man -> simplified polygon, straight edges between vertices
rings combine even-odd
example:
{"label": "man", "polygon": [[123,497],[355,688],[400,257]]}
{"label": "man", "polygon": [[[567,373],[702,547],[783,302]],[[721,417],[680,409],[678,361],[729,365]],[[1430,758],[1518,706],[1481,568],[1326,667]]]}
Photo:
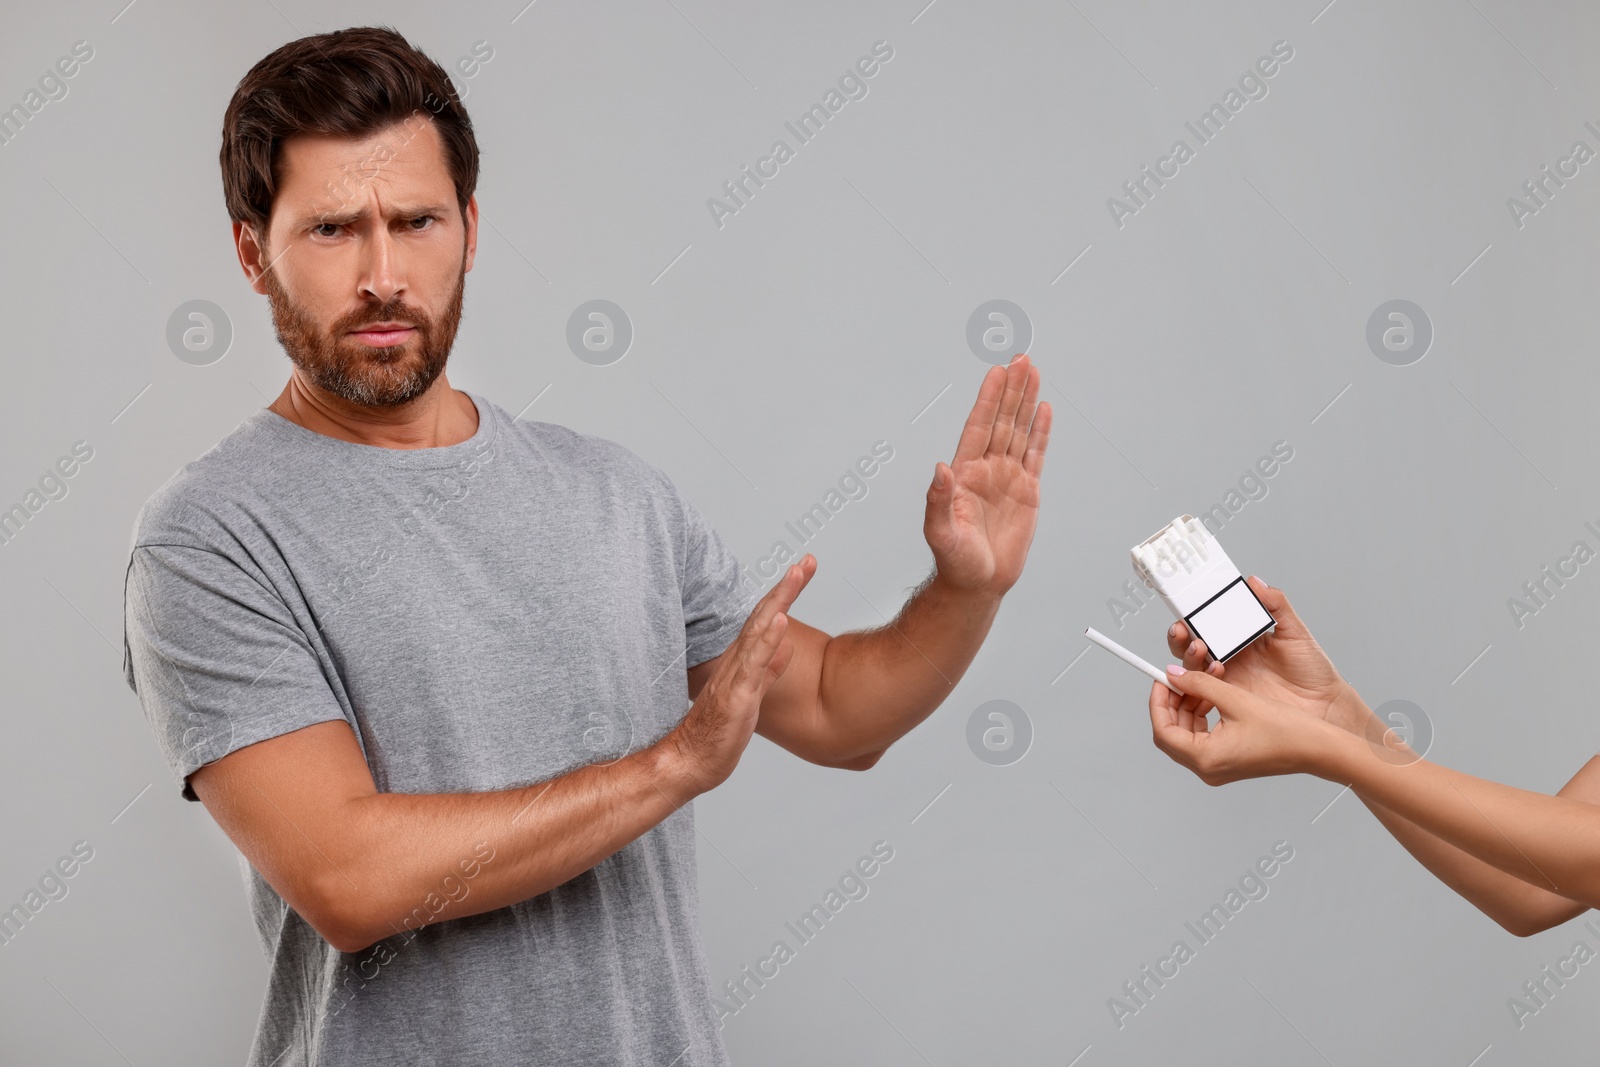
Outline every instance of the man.
{"label": "man", "polygon": [[[1445,884],[1513,934],[1525,937],[1561,924],[1600,904],[1600,757],[1591,757],[1554,796],[1522,790],[1455,771],[1423,759],[1377,716],[1335,668],[1280,590],[1253,576],[1247,580],[1278,623],[1275,629],[1223,665],[1180,621],[1168,630],[1169,649],[1183,661],[1166,668],[1181,696],[1154,682],[1149,700],[1154,743],[1211,786],[1242,779],[1305,772],[1349,786],[1401,845]],[[1212,727],[1207,713],[1218,710],[1218,723]]]}
{"label": "man", "polygon": [[938,706],[969,665],[1022,566],[1034,532],[1051,409],[1037,400],[1040,376],[1024,355],[986,375],[951,464],[937,463],[923,528],[936,568],[888,627],[831,637],[787,614],[818,564],[807,554],[752,606],[733,553],[664,473],[617,444],[552,424],[516,421],[483,396],[451,389],[444,372],[477,242],[477,143],[443,70],[392,31],[364,27],[306,38],[281,47],[248,72],[226,112],[221,162],[239,259],[254,290],[268,296],[278,337],[294,365],[282,394],[154,493],[137,519],[125,593],[125,670],[186,797],[200,800],[243,853],[248,893],[271,970],[251,1067],[383,1063],[726,1065],[698,923],[692,799],[729,777],[754,731],[816,765],[863,771]]}

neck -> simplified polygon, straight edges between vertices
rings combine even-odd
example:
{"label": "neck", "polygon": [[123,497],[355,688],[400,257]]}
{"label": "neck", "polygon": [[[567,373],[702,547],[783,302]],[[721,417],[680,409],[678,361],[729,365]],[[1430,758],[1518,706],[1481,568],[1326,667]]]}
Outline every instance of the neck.
{"label": "neck", "polygon": [[478,413],[469,396],[452,388],[442,373],[426,392],[401,406],[374,408],[348,402],[303,380],[296,369],[269,410],[309,430],[349,442],[386,448],[415,449],[450,446],[472,438],[478,427]]}

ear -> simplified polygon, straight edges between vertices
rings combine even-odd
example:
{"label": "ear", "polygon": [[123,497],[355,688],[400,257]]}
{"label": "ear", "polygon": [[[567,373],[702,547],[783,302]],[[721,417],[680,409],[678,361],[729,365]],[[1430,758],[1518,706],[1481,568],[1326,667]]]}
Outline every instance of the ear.
{"label": "ear", "polygon": [[267,292],[263,278],[267,266],[266,251],[261,242],[253,225],[245,222],[235,221],[232,226],[236,250],[241,266],[253,291],[263,295]]}
{"label": "ear", "polygon": [[465,229],[465,255],[463,268],[464,272],[472,270],[477,242],[479,209],[475,194],[468,201],[466,213],[464,217]]}

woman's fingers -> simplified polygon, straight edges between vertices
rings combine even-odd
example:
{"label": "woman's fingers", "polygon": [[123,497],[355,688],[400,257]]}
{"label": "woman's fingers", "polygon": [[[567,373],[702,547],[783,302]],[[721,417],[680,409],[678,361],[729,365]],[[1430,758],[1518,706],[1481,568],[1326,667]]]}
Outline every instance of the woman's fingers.
{"label": "woman's fingers", "polygon": [[1217,709],[1224,717],[1235,718],[1254,707],[1258,699],[1246,690],[1237,687],[1208,671],[1192,671],[1180,668],[1175,671],[1173,664],[1167,667],[1167,678],[1187,697],[1194,697]]}
{"label": "woman's fingers", "polygon": [[1247,578],[1247,583],[1277,622],[1276,635],[1286,637],[1309,638],[1309,632],[1282,590],[1269,585],[1257,576],[1253,575]]}
{"label": "woman's fingers", "polygon": [[1153,741],[1157,747],[1175,761],[1195,770],[1196,746],[1209,734],[1209,726],[1204,716],[1197,716],[1181,707],[1185,698],[1173,693],[1163,684],[1153,683],[1149,701]]}
{"label": "woman's fingers", "polygon": [[1167,632],[1167,641],[1170,653],[1175,657],[1183,657],[1193,638],[1185,622],[1180,620],[1173,623]]}

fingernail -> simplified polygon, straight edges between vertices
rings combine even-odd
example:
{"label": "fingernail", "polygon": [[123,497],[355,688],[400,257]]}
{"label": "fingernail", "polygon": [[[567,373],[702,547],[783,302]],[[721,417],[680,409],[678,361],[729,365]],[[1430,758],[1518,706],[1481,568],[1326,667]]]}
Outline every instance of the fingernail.
{"label": "fingernail", "polygon": [[1178,675],[1186,673],[1185,668],[1177,664],[1170,664],[1165,668],[1169,674]]}
{"label": "fingernail", "polygon": [[1176,638],[1178,633],[1178,624],[1175,622],[1169,629],[1168,636],[1172,638]]}
{"label": "fingernail", "polygon": [[1192,640],[1186,649],[1186,652],[1190,654],[1196,654],[1198,651],[1198,640]]}

